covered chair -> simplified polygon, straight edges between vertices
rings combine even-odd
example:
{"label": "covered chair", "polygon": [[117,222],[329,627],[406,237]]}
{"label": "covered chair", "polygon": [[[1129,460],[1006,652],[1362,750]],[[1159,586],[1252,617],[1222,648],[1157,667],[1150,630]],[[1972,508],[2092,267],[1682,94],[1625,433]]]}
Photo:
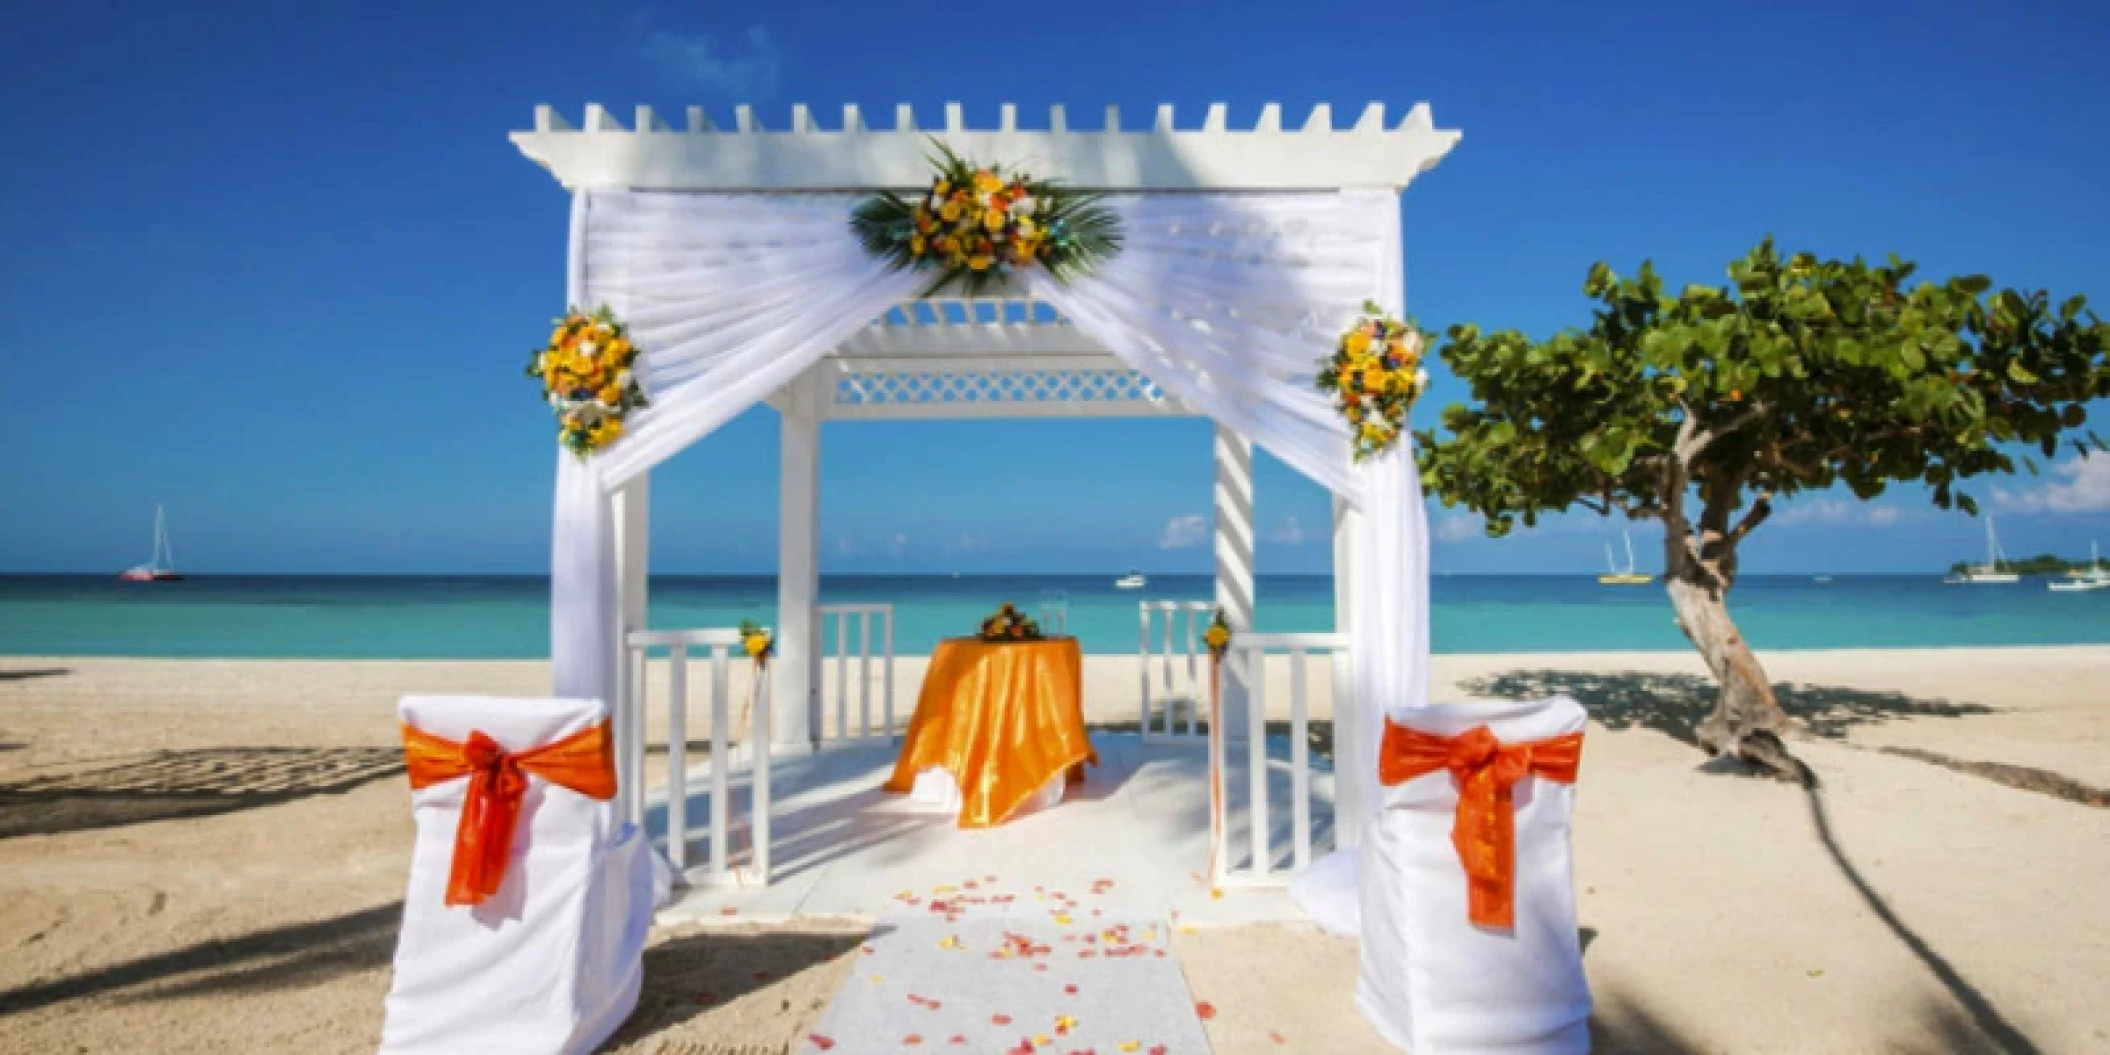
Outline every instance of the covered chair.
{"label": "covered chair", "polygon": [[643,831],[622,822],[616,805],[607,709],[599,700],[406,697],[399,705],[412,781],[416,840],[381,1044],[383,1055],[478,1052],[584,1053],[603,1042],[634,1009],[639,993],[642,951],[652,917],[655,875]]}
{"label": "covered chair", "polygon": [[[1361,970],[1356,1005],[1383,1037],[1417,1055],[1487,1053],[1546,1055],[1589,1051],[1588,1018],[1593,1007],[1581,963],[1570,840],[1575,774],[1587,715],[1576,701],[1559,697],[1530,702],[1449,704],[1391,711],[1379,753],[1380,809],[1361,850],[1360,900]],[[1514,834],[1506,853],[1503,832]]]}

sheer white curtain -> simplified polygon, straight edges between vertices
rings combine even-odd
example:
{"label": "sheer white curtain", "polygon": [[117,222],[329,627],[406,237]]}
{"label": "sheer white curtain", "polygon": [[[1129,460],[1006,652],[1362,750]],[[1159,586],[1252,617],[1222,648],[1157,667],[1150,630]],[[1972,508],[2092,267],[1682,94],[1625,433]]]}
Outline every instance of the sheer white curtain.
{"label": "sheer white curtain", "polygon": [[[1403,307],[1398,194],[1374,191],[1127,195],[1109,199],[1124,221],[1125,248],[1097,272],[1068,286],[1028,271],[1019,284],[1171,395],[1259,444],[1351,504],[1352,609],[1344,618],[1355,637],[1351,707],[1336,711],[1344,845],[1356,842],[1375,800],[1376,737],[1385,709],[1423,705],[1428,698],[1427,539],[1420,490],[1410,445],[1358,465],[1351,460],[1349,431],[1310,381],[1365,300],[1397,312]],[[632,329],[651,406],[631,417],[625,438],[586,464],[560,451],[554,522],[552,656],[557,694],[614,700],[619,619],[610,492],[770,395],[891,306],[915,296],[929,275],[891,271],[866,255],[847,227],[855,195],[699,194],[609,191],[580,194],[574,203],[569,297],[580,308],[608,304]],[[1338,854],[1320,864],[1308,905],[1322,921],[1353,906],[1353,855]]]}
{"label": "sheer white curtain", "polygon": [[556,694],[614,701],[618,634],[614,526],[608,494],[772,394],[896,302],[915,296],[925,277],[889,269],[866,255],[847,227],[853,195],[699,194],[612,191],[581,193],[574,201],[568,299],[582,309],[607,304],[628,326],[640,353],[640,379],[651,405],[627,418],[625,437],[584,464],[568,452],[559,451],[553,538],[552,657]]}
{"label": "sheer white curtain", "polygon": [[1337,829],[1343,849],[1320,860],[1293,891],[1312,917],[1332,930],[1353,934],[1357,928],[1357,872],[1355,847],[1377,801],[1376,741],[1386,709],[1423,706],[1429,701],[1428,556],[1425,511],[1410,442],[1360,464],[1351,461],[1349,430],[1311,378],[1367,300],[1399,315],[1404,299],[1398,195],[1388,190],[1315,193],[1128,196],[1110,201],[1123,217],[1124,251],[1090,276],[1066,286],[1040,273],[1028,273],[1026,288],[1164,390],[1250,439],[1351,503],[1351,609],[1340,616],[1353,635],[1353,692],[1336,702]]}

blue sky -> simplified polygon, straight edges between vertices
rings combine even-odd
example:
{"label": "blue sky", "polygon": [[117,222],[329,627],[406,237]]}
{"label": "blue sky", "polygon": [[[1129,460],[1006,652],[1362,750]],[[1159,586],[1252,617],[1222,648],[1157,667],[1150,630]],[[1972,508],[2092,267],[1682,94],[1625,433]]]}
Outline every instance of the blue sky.
{"label": "blue sky", "polygon": [[[15,325],[10,411],[0,422],[0,571],[112,571],[145,556],[152,504],[168,504],[180,562],[193,571],[540,572],[547,562],[551,423],[518,368],[561,300],[566,195],[505,140],[539,104],[710,108],[722,124],[741,100],[781,128],[794,101],[831,116],[847,101],[883,117],[904,100],[932,124],[950,99],[986,125],[1002,101],[1088,113],[1115,102],[1136,121],[1170,101],[1186,125],[1219,99],[1241,125],[1272,100],[1292,122],[1323,100],[1345,121],[1374,99],[1398,114],[1420,99],[1465,141],[1404,198],[1409,307],[1428,324],[1472,320],[1543,334],[1587,319],[1579,283],[1597,258],[1627,271],[1649,256],[1675,281],[1720,281],[1722,266],[1770,231],[1793,249],[1917,258],[1930,275],[1984,271],[2001,283],[2109,299],[2109,86],[2097,68],[2110,20],[2102,5],[1866,2],[1848,5],[1298,3],[1227,14],[1225,4],[1070,4],[983,21],[889,7],[805,3],[361,3],[50,4],[10,14],[16,47],[0,70],[0,128],[15,151],[0,201],[0,302]],[[1154,422],[831,424],[824,439],[823,562],[826,571],[1207,569],[1181,520],[1208,512],[1208,425]],[[774,566],[776,418],[759,408],[655,473],[655,571],[768,571]],[[1867,506],[1837,498],[1800,501],[1748,544],[1747,570],[1927,570],[1982,550],[1982,524],[1933,510],[1917,490]],[[2010,553],[2079,552],[2110,529],[2110,459],[1981,487]],[[1594,571],[1613,527],[1579,516],[1500,543],[1472,537],[1478,524],[1437,511],[1437,571]],[[1266,458],[1257,478],[1262,572],[1324,570],[1327,497]],[[1422,415],[1465,395],[1440,369]],[[1018,452],[1004,471],[987,465],[996,447]]]}

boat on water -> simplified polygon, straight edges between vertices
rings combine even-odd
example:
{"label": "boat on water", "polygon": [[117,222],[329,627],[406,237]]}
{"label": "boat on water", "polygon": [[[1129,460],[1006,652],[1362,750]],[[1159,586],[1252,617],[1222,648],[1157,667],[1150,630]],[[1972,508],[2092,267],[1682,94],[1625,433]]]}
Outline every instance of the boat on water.
{"label": "boat on water", "polygon": [[1147,584],[1147,578],[1139,571],[1132,571],[1128,574],[1116,580],[1115,584],[1116,588],[1125,590],[1141,588]]}
{"label": "boat on water", "polygon": [[1944,579],[1947,584],[2014,584],[2020,582],[2020,574],[2002,569],[2003,555],[1999,547],[1992,517],[1988,515],[1986,519],[1988,551],[1988,561],[1981,565],[1970,565]]}
{"label": "boat on water", "polygon": [[2068,580],[2047,583],[2048,589],[2055,592],[2084,592],[2110,588],[2110,569],[2103,566],[2096,543],[2091,540],[2091,561],[2086,569],[2068,571]]}
{"label": "boat on water", "polygon": [[1608,573],[1597,576],[1600,585],[1645,585],[1654,581],[1651,574],[1639,573],[1635,570],[1636,564],[1630,532],[1623,530],[1626,553],[1626,564],[1623,570],[1617,564],[1610,544],[1606,543],[1605,548],[1608,567]]}
{"label": "boat on water", "polygon": [[155,513],[154,544],[153,555],[148,563],[135,566],[124,571],[119,577],[122,581],[139,582],[157,582],[180,581],[183,577],[175,570],[172,547],[169,541],[162,507],[157,505]]}

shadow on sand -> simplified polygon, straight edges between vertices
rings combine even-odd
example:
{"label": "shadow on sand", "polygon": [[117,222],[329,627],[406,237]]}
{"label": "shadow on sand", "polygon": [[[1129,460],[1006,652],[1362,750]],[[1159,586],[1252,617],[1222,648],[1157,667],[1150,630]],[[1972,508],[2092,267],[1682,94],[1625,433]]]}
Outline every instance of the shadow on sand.
{"label": "shadow on sand", "polygon": [[[868,932],[848,928],[830,932],[741,932],[708,931],[672,937],[646,950],[644,958],[644,982],[637,1009],[606,1046],[617,1047],[663,1031],[673,1030],[714,1008],[748,995],[792,975],[836,962],[860,947]],[[802,1011],[818,1015],[828,998],[823,995]],[[792,1012],[787,1000],[782,1007],[761,1009],[765,1012]],[[712,1051],[710,1047],[692,1046],[695,1051]],[[689,1046],[659,1050],[692,1050]]]}
{"label": "shadow on sand", "polygon": [[[1593,719],[1611,729],[1644,728],[1689,744],[1694,743],[1692,728],[1711,710],[1719,689],[1711,679],[1694,675],[1629,672],[1606,673],[1552,669],[1512,670],[1461,684],[1460,688],[1477,698],[1534,699],[1566,694],[1584,705]],[[1772,686],[1783,708],[1815,736],[1838,739],[1855,727],[1906,717],[1960,717],[1995,713],[1992,708],[1979,704],[1921,699],[1894,692],[1781,682]]]}
{"label": "shadow on sand", "polygon": [[0,992],[0,1017],[76,1000],[116,995],[125,1000],[165,999],[204,994],[249,994],[319,985],[345,974],[386,966],[391,960],[401,915],[400,901],[321,920],[259,931],[239,938],[204,942],[59,979]]}
{"label": "shadow on sand", "polygon": [[316,795],[341,794],[371,781],[399,775],[405,770],[399,748],[220,748],[162,751],[93,769],[0,784],[0,839],[32,835],[51,835],[172,819],[200,817],[275,805]]}

